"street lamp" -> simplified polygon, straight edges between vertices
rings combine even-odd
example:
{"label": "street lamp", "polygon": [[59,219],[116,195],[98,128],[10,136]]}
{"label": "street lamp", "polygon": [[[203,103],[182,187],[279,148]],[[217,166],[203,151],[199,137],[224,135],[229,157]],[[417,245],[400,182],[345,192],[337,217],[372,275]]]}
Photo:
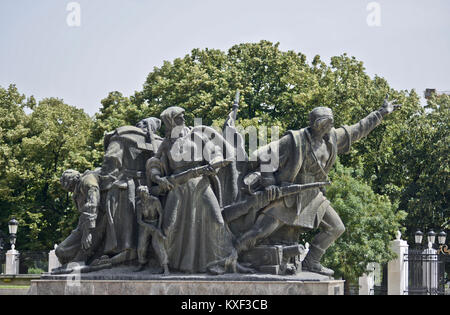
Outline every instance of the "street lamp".
{"label": "street lamp", "polygon": [[14,218],[9,221],[8,226],[10,235],[11,249],[14,250],[15,248],[16,236],[18,228],[19,222]]}
{"label": "street lamp", "polygon": [[[446,246],[446,241],[447,233],[444,231],[442,231],[437,234],[432,230],[430,230],[427,234],[427,240],[429,244],[434,244],[436,240],[436,235],[437,237],[437,241],[439,246],[438,251],[438,253],[441,253],[445,255],[450,255],[450,249],[449,251],[447,244]],[[423,240],[424,233],[419,230],[417,230],[415,234],[415,242],[417,246],[421,245]]]}
{"label": "street lamp", "polygon": [[435,242],[436,237],[436,233],[432,230],[430,230],[427,235],[428,244],[429,243],[434,244]]}
{"label": "street lamp", "polygon": [[416,245],[418,245],[422,244],[423,237],[424,233],[419,230],[417,230],[415,234],[415,241]]}
{"label": "street lamp", "polygon": [[449,250],[447,245],[445,245],[446,241],[447,234],[443,231],[441,231],[438,235],[438,242],[440,246],[439,247],[439,252],[440,252],[445,255],[450,255],[450,250]]}
{"label": "street lamp", "polygon": [[445,245],[447,234],[443,231],[441,231],[438,235],[438,241],[439,245]]}

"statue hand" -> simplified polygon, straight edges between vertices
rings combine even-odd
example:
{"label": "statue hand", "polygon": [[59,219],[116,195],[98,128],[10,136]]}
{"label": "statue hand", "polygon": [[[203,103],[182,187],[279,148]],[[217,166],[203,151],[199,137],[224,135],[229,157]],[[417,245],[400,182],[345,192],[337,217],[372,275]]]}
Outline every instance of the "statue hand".
{"label": "statue hand", "polygon": [[396,100],[389,102],[388,99],[388,95],[387,95],[382,106],[379,111],[383,117],[386,115],[390,114],[394,111],[401,107],[402,105],[396,103]]}
{"label": "statue hand", "polygon": [[274,185],[272,185],[265,188],[265,194],[269,202],[273,201],[279,198],[279,197],[281,193],[279,187]]}
{"label": "statue hand", "polygon": [[165,240],[166,238],[160,229],[156,228],[155,230],[157,235],[160,239]]}
{"label": "statue hand", "polygon": [[215,168],[213,166],[209,165],[208,164],[204,171],[204,175],[208,176],[212,176],[217,174]]}
{"label": "statue hand", "polygon": [[174,188],[174,185],[165,177],[158,179],[158,184],[161,188],[164,191],[168,191]]}

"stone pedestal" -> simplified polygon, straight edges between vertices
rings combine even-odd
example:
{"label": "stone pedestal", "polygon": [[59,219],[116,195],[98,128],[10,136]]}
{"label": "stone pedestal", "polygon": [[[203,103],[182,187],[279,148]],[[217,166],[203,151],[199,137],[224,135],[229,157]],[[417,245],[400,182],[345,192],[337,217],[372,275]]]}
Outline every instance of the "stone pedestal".
{"label": "stone pedestal", "polygon": [[174,274],[166,276],[145,272],[133,273],[131,268],[124,268],[120,270],[112,269],[94,273],[63,276],[44,275],[41,279],[32,281],[29,293],[31,295],[238,295],[342,295],[344,291],[344,281],[331,279],[327,277],[311,273],[303,272],[296,275],[286,276],[259,274],[254,275],[230,274],[218,276]]}
{"label": "stone pedestal", "polygon": [[15,275],[19,274],[19,252],[14,249],[12,249],[6,252],[6,267],[5,274],[10,275]]}

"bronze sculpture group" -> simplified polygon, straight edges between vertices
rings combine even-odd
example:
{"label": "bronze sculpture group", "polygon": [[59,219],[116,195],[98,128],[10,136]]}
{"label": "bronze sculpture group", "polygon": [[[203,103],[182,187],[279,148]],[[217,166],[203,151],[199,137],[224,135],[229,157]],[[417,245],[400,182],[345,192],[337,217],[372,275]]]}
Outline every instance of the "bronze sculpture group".
{"label": "bronze sculpture group", "polygon": [[[156,259],[163,274],[172,272],[221,274],[228,273],[251,273],[294,274],[302,270],[333,276],[333,271],[321,265],[320,260],[327,249],[345,230],[344,224],[325,196],[324,186],[329,184],[328,174],[338,154],[346,153],[354,142],[368,135],[389,114],[399,107],[386,99],[382,107],[354,125],[335,128],[332,110],[322,106],[310,112],[310,125],[306,128],[287,132],[283,137],[260,148],[248,156],[243,148],[243,138],[234,126],[237,110],[237,100],[221,132],[206,126],[189,127],[185,125],[184,109],[175,106],[165,109],[158,118],[144,119],[135,126],[125,126],[106,134],[104,140],[105,154],[102,167],[82,174],[69,169],[60,177],[63,188],[73,193],[74,202],[80,213],[78,227],[55,250],[62,267],[53,270],[53,274],[63,274],[75,271],[88,272],[133,263],[138,265],[134,271],[146,270],[150,258]],[[301,262],[298,257],[305,249],[298,242],[300,234],[315,229],[321,230],[312,241],[306,258]],[[264,167],[272,162],[270,157],[277,158],[273,168]],[[157,135],[162,124],[166,136]]]}

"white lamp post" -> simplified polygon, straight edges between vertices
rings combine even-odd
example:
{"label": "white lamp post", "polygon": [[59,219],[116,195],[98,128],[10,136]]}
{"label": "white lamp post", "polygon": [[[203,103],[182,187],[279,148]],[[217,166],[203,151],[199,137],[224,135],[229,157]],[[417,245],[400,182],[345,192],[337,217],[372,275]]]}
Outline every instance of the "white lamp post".
{"label": "white lamp post", "polygon": [[8,224],[10,236],[11,248],[13,250],[15,249],[15,245],[17,232],[19,223],[14,217],[12,220],[10,220]]}
{"label": "white lamp post", "polygon": [[10,274],[12,275],[19,274],[19,252],[15,250],[15,246],[16,238],[19,222],[14,218],[13,219],[9,221],[8,226],[10,235],[11,249],[11,250],[6,253],[6,274]]}

